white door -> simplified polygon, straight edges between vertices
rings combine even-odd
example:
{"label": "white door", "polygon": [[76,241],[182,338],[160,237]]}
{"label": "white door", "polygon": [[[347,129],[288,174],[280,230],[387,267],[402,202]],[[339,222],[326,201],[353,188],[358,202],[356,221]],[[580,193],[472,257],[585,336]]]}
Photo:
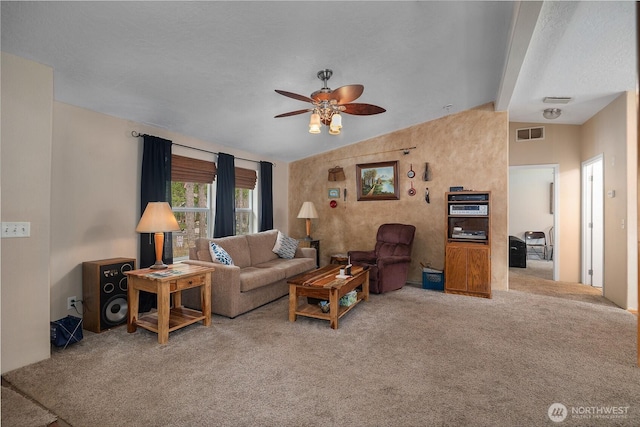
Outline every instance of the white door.
{"label": "white door", "polygon": [[604,220],[603,205],[604,194],[603,175],[603,159],[600,155],[582,163],[582,191],[583,209],[582,234],[582,283],[597,287],[603,287],[603,269],[604,257],[603,224]]}

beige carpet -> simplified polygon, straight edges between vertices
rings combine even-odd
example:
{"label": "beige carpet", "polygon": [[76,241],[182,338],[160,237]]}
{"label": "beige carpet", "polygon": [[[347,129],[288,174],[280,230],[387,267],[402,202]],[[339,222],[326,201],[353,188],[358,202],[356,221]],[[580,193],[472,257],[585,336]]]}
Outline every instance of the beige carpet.
{"label": "beige carpet", "polygon": [[493,300],[452,295],[409,287],[383,295],[374,295],[342,319],[339,330],[330,330],[327,322],[303,318],[292,324],[287,319],[288,300],[284,298],[232,320],[215,316],[211,328],[196,325],[171,333],[168,345],[158,346],[155,335],[143,330],[129,335],[123,327],[100,334],[88,334],[83,341],[53,355],[51,359],[7,373],[4,378],[59,416],[72,426],[453,426],[529,426],[554,425],[546,414],[553,403],[561,403],[569,409],[626,407],[624,417],[613,419],[585,419],[570,415],[562,425],[609,425],[636,426],[640,424],[640,370],[636,366],[636,317],[619,308],[514,291],[495,291]]}
{"label": "beige carpet", "polygon": [[510,267],[509,272],[509,289],[513,290],[536,294],[597,304],[615,307],[616,305],[602,296],[602,289],[577,283],[555,281],[551,280],[553,276],[553,263],[549,261],[527,260],[527,269]]}
{"label": "beige carpet", "polygon": [[16,392],[8,387],[1,386],[1,425],[7,427],[45,427],[57,420],[56,416],[29,399]]}

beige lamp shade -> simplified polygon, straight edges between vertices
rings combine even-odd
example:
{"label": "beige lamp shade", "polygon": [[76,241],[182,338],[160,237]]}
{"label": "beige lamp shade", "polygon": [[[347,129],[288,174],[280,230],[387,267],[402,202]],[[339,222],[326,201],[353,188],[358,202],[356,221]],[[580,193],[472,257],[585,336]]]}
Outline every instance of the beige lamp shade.
{"label": "beige lamp shade", "polygon": [[150,233],[163,232],[180,231],[180,228],[171,208],[167,202],[149,202],[146,207],[144,212],[136,228],[136,232],[141,233]]}
{"label": "beige lamp shade", "polygon": [[155,269],[161,269],[169,267],[162,261],[163,248],[164,246],[164,232],[180,231],[179,225],[171,209],[170,205],[166,202],[149,202],[146,207],[137,227],[135,232],[142,233],[153,233],[154,237],[156,261],[150,268]]}
{"label": "beige lamp shade", "polygon": [[306,231],[307,235],[304,240],[313,240],[310,234],[311,230],[311,218],[319,218],[315,207],[313,203],[309,201],[305,201],[302,206],[299,212],[297,217],[306,219]]}
{"label": "beige lamp shade", "polygon": [[298,214],[297,218],[318,218],[318,214],[314,205],[313,202],[307,201],[305,201],[302,206]]}

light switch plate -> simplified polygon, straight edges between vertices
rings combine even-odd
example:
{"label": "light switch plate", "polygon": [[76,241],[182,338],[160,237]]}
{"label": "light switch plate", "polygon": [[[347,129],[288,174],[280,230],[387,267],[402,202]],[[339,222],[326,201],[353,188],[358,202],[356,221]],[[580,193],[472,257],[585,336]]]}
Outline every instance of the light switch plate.
{"label": "light switch plate", "polygon": [[30,237],[30,222],[1,222],[1,238]]}

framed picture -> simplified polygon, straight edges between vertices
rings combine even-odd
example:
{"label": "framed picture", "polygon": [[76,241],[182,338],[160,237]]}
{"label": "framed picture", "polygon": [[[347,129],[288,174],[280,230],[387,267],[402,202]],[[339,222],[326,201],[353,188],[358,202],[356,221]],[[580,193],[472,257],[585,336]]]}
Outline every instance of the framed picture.
{"label": "framed picture", "polygon": [[356,164],[357,201],[377,200],[399,200],[398,171],[398,161],[390,161],[388,162],[383,162],[363,164]]}
{"label": "framed picture", "polygon": [[340,189],[338,188],[329,188],[328,191],[328,197],[331,198],[339,198],[340,196]]}

